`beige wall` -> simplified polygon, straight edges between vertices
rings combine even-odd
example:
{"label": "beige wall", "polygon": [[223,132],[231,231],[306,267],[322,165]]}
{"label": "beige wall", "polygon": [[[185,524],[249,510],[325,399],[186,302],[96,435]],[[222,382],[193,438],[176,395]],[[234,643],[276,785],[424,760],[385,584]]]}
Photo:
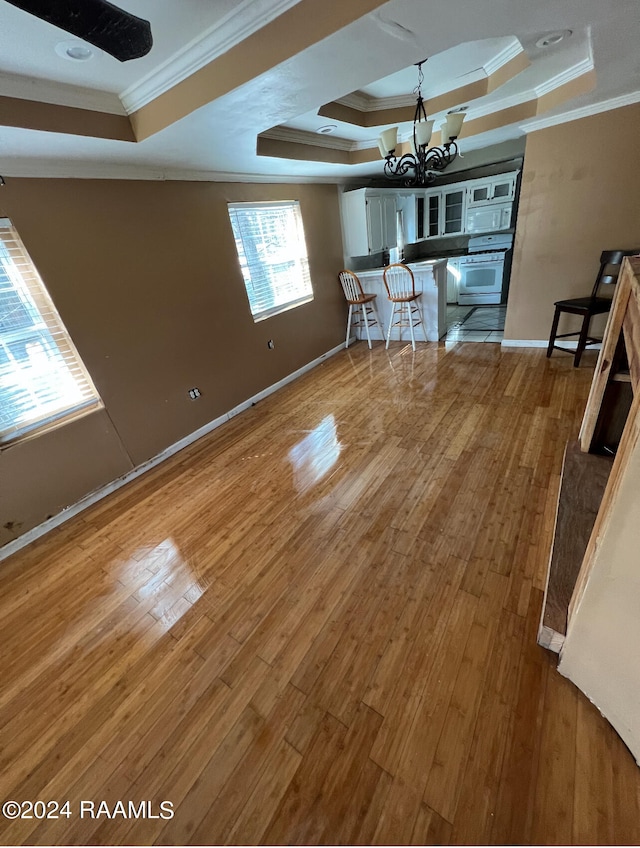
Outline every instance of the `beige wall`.
{"label": "beige wall", "polygon": [[[347,309],[335,276],[343,259],[337,188],[329,185],[259,185],[210,183],[11,179],[0,193],[0,215],[12,219],[42,276],[104,402],[105,411],[0,451],[0,545],[8,542],[101,485],[106,484],[342,342]],[[300,200],[315,296],[313,302],[256,324],[252,321],[227,213],[227,202],[296,199]],[[188,388],[199,386],[203,396],[195,402],[188,397]],[[266,347],[269,338],[276,342],[273,352]]]}
{"label": "beige wall", "polygon": [[[610,249],[640,248],[640,169],[638,165],[638,139],[640,135],[640,103],[532,133],[527,138],[505,333],[505,339],[543,340],[548,338],[555,300],[589,294],[598,269],[600,252]],[[567,332],[577,325],[564,323],[559,330]]]}

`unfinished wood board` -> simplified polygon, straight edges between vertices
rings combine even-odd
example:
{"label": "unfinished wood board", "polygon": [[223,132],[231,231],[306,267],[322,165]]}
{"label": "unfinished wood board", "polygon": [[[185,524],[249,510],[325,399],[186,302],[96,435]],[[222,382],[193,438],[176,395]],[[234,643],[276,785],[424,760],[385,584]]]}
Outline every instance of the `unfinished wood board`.
{"label": "unfinished wood board", "polygon": [[[590,450],[607,383],[611,377],[613,365],[623,326],[625,323],[625,339],[635,338],[640,328],[640,312],[638,306],[639,295],[640,259],[636,257],[626,257],[623,261],[620,276],[616,288],[587,402],[579,436],[582,448],[586,452]],[[640,381],[640,367],[637,362],[637,356],[635,353],[629,357],[630,371],[630,379],[634,389]]]}

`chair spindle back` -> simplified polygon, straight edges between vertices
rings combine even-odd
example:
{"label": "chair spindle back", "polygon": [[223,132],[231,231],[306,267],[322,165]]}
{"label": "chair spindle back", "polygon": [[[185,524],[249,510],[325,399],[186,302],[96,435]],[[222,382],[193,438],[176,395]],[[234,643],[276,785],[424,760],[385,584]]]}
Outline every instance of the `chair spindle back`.
{"label": "chair spindle back", "polygon": [[388,266],[383,273],[383,279],[389,298],[393,300],[398,300],[415,296],[415,281],[414,276],[410,268],[401,263],[396,263]]}
{"label": "chair spindle back", "polygon": [[343,289],[345,297],[348,302],[358,302],[364,295],[362,286],[358,277],[354,272],[345,269],[340,272],[338,276]]}

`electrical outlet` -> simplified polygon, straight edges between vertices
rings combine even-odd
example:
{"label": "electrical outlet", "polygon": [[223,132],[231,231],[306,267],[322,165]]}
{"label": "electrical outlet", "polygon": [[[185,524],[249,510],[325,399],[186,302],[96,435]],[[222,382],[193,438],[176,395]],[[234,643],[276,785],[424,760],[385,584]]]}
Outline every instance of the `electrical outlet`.
{"label": "electrical outlet", "polygon": [[275,348],[275,344],[273,340],[271,338],[267,343],[267,347],[272,350]]}
{"label": "electrical outlet", "polygon": [[188,393],[191,399],[196,399],[200,397],[201,396],[201,392],[197,387],[193,387],[195,388],[190,389]]}

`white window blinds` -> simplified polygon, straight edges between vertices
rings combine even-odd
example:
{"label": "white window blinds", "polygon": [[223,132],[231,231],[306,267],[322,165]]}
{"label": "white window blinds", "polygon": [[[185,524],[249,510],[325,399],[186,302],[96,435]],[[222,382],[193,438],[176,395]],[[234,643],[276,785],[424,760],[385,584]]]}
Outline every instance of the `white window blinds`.
{"label": "white window blinds", "polygon": [[258,321],[313,299],[313,295],[300,206],[298,201],[255,203],[229,203],[229,212],[241,269],[253,318]]}
{"label": "white window blinds", "polygon": [[49,296],[39,275],[9,219],[0,218],[0,442],[7,442],[61,417],[100,403],[97,393]]}

